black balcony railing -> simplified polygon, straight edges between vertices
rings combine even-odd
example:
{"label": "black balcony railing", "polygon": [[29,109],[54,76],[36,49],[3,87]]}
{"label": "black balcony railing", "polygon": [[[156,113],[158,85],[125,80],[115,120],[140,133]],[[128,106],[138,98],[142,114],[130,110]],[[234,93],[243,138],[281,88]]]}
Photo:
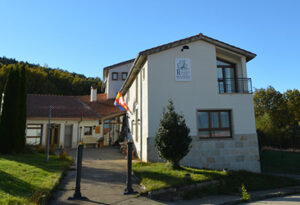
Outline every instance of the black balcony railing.
{"label": "black balcony railing", "polygon": [[218,82],[219,93],[252,93],[252,83],[251,78],[220,78],[219,77]]}

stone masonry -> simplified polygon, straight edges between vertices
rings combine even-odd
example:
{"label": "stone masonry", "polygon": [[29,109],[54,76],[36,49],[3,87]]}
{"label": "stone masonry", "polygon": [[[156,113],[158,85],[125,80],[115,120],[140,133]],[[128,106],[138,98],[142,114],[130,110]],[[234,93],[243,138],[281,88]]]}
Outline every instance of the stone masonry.
{"label": "stone masonry", "polygon": [[[198,137],[193,137],[193,140],[191,144],[191,148],[189,153],[181,162],[182,165],[193,167],[223,170],[221,169],[236,170],[245,170],[255,172],[260,172],[259,152],[258,147],[257,134],[243,134],[241,135],[236,135],[232,138],[221,139],[201,139]],[[148,161],[152,161],[155,162],[162,160],[158,157],[156,148],[154,146],[154,140],[150,139],[152,140],[148,140]]]}

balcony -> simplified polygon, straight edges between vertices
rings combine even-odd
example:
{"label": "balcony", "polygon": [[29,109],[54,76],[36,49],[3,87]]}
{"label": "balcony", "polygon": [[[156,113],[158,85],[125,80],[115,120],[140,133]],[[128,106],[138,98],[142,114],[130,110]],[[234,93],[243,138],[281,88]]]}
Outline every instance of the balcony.
{"label": "balcony", "polygon": [[252,83],[251,78],[219,78],[218,81],[218,85],[219,93],[242,93],[249,94],[253,93],[252,87]]}

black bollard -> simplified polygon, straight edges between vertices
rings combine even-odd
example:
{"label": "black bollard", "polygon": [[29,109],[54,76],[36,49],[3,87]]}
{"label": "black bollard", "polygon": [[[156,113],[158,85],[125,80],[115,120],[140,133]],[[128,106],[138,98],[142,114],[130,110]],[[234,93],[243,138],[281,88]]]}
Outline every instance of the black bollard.
{"label": "black bollard", "polygon": [[73,197],[69,197],[68,200],[87,200],[87,198],[82,196],[81,193],[80,189],[81,177],[82,160],[83,146],[83,145],[81,142],[78,146],[77,151],[77,165],[76,180],[76,184],[75,191]]}
{"label": "black bollard", "polygon": [[136,194],[137,192],[134,191],[132,187],[132,182],[131,178],[132,172],[132,144],[134,143],[130,142],[127,142],[127,179],[126,184],[127,186],[124,191],[124,195],[132,194]]}

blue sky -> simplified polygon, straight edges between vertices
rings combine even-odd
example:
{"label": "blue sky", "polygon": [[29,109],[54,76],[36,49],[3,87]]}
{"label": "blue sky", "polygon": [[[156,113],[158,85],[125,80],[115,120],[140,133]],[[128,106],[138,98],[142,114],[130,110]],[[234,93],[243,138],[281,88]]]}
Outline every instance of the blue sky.
{"label": "blue sky", "polygon": [[300,55],[300,1],[296,0],[268,1],[253,1],[231,0],[222,1],[160,0],[137,1],[111,0],[25,0],[0,0],[0,55],[42,65],[46,64],[50,67],[58,67],[73,72],[81,73],[87,76],[102,76],[102,68],[115,63],[136,57],[139,51],[193,35],[201,32],[206,35],[253,52],[258,55],[255,59],[248,63],[248,75],[252,78],[254,87],[259,88],[271,85],[281,91],[294,88],[300,89],[300,65],[299,61]]}

